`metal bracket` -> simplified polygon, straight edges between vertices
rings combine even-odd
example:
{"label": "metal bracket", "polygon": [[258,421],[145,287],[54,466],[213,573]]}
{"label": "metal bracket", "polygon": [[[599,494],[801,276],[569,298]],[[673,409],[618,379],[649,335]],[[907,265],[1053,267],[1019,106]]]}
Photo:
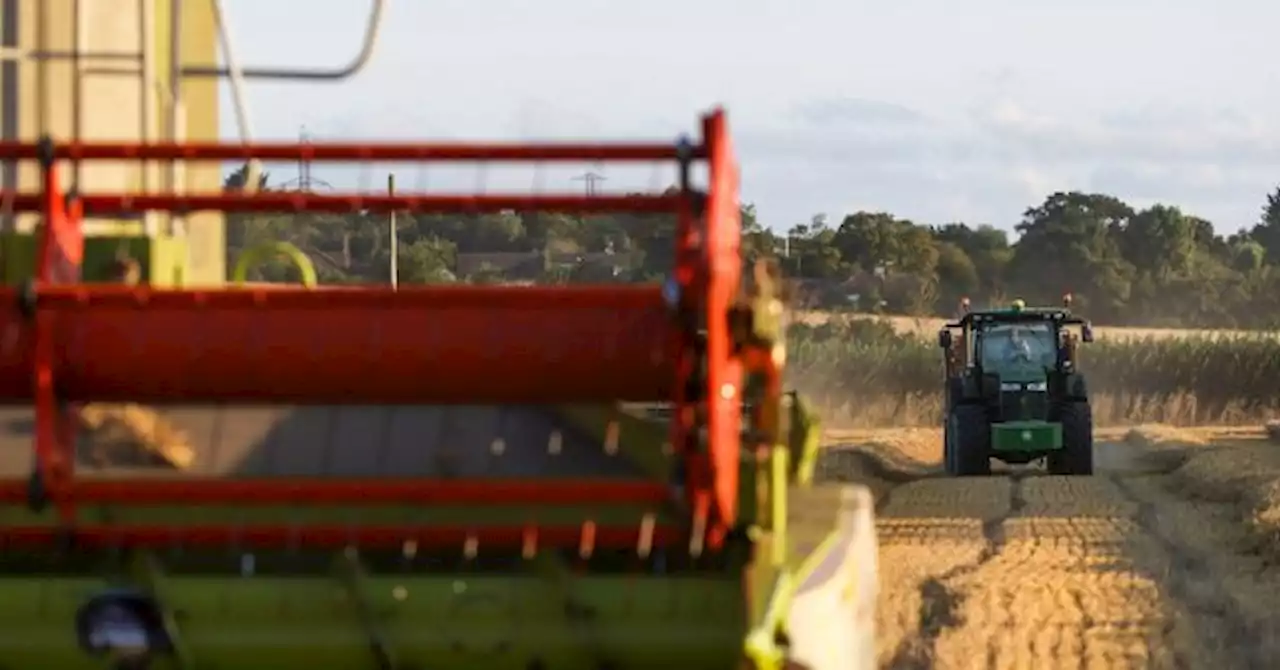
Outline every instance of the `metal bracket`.
{"label": "metal bracket", "polygon": [[47,509],[50,499],[44,474],[38,459],[28,478],[27,491],[27,506],[31,512],[40,513]]}
{"label": "metal bracket", "polygon": [[[234,75],[249,79],[296,80],[312,81],[339,80],[348,78],[363,69],[371,59],[379,34],[386,0],[372,0],[362,44],[356,56],[347,65],[334,69],[301,69],[258,67],[249,67],[237,68],[235,73],[230,67],[212,66],[189,66],[181,69],[182,77],[205,78],[225,78]],[[221,0],[214,0],[215,8],[220,11]]]}
{"label": "metal bracket", "polygon": [[16,306],[18,311],[25,320],[29,321],[34,320],[37,312],[38,298],[38,292],[36,286],[35,281],[31,279],[26,279],[20,285],[17,295],[18,298]]}
{"label": "metal bracket", "polygon": [[177,619],[167,599],[163,583],[163,570],[158,561],[151,553],[144,551],[135,552],[129,565],[129,573],[135,583],[151,597],[157,609],[174,658],[176,669],[181,670],[189,670],[195,667],[190,649],[185,645]]}
{"label": "metal bracket", "polygon": [[355,547],[349,547],[338,555],[335,566],[336,576],[351,604],[364,631],[377,668],[381,670],[394,670],[400,666],[393,648],[383,630],[378,614],[373,608],[365,591],[364,584],[366,577],[365,570]]}

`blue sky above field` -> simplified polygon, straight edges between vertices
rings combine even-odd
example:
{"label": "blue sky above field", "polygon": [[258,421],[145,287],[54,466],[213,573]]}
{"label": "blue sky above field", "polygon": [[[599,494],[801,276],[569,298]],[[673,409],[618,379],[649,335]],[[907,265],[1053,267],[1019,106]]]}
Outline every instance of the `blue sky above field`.
{"label": "blue sky above field", "polygon": [[[1280,4],[1251,0],[966,0],[645,0],[389,0],[384,33],[373,62],[360,77],[340,84],[253,84],[249,91],[254,132],[261,138],[296,138],[301,125],[320,138],[668,138],[693,129],[699,112],[719,103],[727,106],[743,168],[743,200],[755,202],[764,222],[782,228],[824,212],[834,219],[856,209],[886,210],[924,222],[967,221],[1012,227],[1023,210],[1054,190],[1077,189],[1110,192],[1138,205],[1166,201],[1214,221],[1221,233],[1254,223],[1266,193],[1280,182],[1280,70],[1274,66],[1274,26],[1280,23]],[[359,44],[367,0],[226,0],[238,59],[245,64],[339,65],[351,57]],[[490,188],[577,189],[572,170],[510,171],[489,173]],[[474,189],[479,180],[473,171],[394,167],[405,187]],[[665,183],[665,173],[608,168],[606,188],[644,188]],[[340,185],[377,185],[391,165],[357,175],[346,169],[316,166],[315,176]],[[291,179],[297,168],[278,166],[272,178]],[[235,131],[226,105],[224,130]]]}

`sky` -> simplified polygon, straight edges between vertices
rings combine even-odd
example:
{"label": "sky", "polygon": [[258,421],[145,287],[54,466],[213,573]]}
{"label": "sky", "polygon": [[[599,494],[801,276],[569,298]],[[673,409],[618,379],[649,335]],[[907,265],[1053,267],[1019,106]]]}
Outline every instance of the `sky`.
{"label": "sky", "polygon": [[[1225,234],[1256,223],[1265,195],[1280,183],[1280,68],[1275,67],[1274,26],[1280,25],[1280,3],[1249,0],[570,0],[387,0],[384,27],[371,64],[353,79],[337,83],[252,83],[247,96],[252,133],[259,139],[296,139],[302,126],[317,139],[669,139],[695,130],[699,113],[724,106],[742,168],[742,200],[755,204],[762,222],[781,230],[824,213],[834,222],[857,209],[886,211],[924,223],[987,223],[1011,230],[1025,210],[1053,191],[1074,189],[1114,194],[1139,207],[1163,201],[1210,220]],[[370,0],[224,0],[236,59],[246,65],[340,66],[355,56]],[[359,170],[315,166],[314,176],[341,186],[375,187],[393,170],[403,188],[582,189],[571,177],[590,168],[608,177],[602,189],[662,188],[670,174],[609,166],[491,171],[392,166]],[[274,182],[297,176],[294,166],[274,166]],[[224,104],[224,133],[236,136],[230,105]]]}

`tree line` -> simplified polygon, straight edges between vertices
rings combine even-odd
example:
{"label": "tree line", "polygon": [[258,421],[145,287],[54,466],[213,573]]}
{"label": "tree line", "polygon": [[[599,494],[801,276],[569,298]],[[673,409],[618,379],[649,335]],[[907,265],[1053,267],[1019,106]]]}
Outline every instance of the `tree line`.
{"label": "tree line", "polygon": [[[1073,294],[1077,308],[1100,324],[1137,326],[1270,329],[1280,327],[1280,188],[1267,196],[1257,224],[1229,235],[1216,234],[1210,222],[1163,203],[1140,210],[1111,195],[1060,191],[1025,211],[1016,226],[1017,240],[992,225],[957,222],[924,224],[883,212],[855,212],[836,222],[820,215],[779,233],[759,221],[751,204],[742,208],[744,254],[749,260],[765,255],[777,257],[806,307],[910,315],[952,315],[962,295],[981,305],[1022,298],[1031,303],[1056,303],[1066,291]],[[397,223],[397,264],[400,283],[461,282],[631,282],[661,280],[672,263],[674,218],[653,215],[587,216],[515,211],[484,215],[400,214]],[[235,216],[228,219],[228,253],[232,258],[248,247],[275,240],[292,241],[311,257],[323,283],[385,282],[389,280],[391,245],[386,215],[356,212],[344,215],[319,214]],[[291,270],[278,262],[257,269],[256,280],[288,281]],[[243,187],[244,170],[229,175],[226,188]],[[270,188],[267,175],[259,186]]]}

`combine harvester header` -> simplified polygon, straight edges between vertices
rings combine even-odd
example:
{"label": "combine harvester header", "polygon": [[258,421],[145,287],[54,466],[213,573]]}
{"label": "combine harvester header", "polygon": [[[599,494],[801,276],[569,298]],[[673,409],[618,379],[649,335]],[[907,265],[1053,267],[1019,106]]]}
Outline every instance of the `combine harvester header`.
{"label": "combine harvester header", "polygon": [[[28,480],[1,485],[3,561],[0,666],[60,668],[373,668],[636,668],[669,667],[842,670],[873,667],[874,541],[869,496],[862,490],[826,497],[830,518],[819,535],[788,534],[788,495],[805,489],[815,441],[781,389],[785,355],[778,278],[763,264],[743,277],[736,167],[723,113],[703,118],[701,140],[664,144],[37,144],[0,144],[3,159],[40,162],[43,192],[4,194],[14,211],[43,215],[36,278],[20,287],[3,289],[5,345],[0,360],[0,402],[35,405],[35,469]],[[80,283],[84,216],[197,211],[237,212],[460,212],[663,213],[677,216],[675,266],[668,285],[468,286],[182,289]],[[667,439],[645,444],[666,474],[619,479],[583,474],[552,478],[128,478],[76,474],[77,404],[93,402],[443,405],[673,402]],[[58,180],[62,162],[125,161],[647,162],[675,165],[679,184],[665,193],[637,195],[215,192],[209,193],[66,193]],[[598,437],[606,451],[619,438],[612,418]],[[706,189],[693,185],[698,163],[706,164]]]}

